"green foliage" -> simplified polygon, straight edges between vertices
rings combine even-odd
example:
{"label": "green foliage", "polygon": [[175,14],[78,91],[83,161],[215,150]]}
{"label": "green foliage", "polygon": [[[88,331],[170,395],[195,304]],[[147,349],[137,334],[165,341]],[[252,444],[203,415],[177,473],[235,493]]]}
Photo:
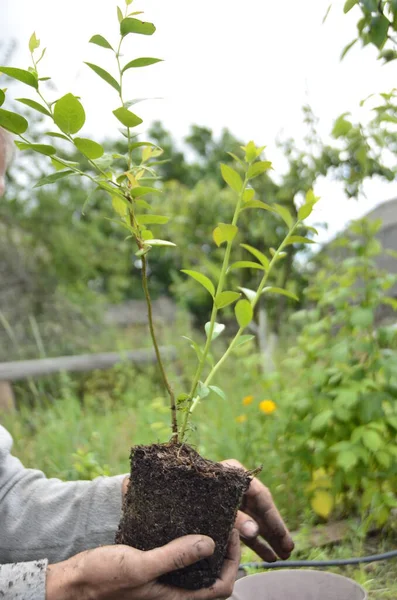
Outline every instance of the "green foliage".
{"label": "green foliage", "polygon": [[388,298],[388,292],[397,282],[397,278],[379,270],[376,260],[382,251],[374,236],[379,225],[362,221],[352,226],[349,238],[337,240],[327,251],[314,279],[305,294],[310,307],[293,317],[302,327],[295,346],[290,348],[281,365],[280,376],[288,372],[291,385],[283,380],[283,401],[289,412],[289,417],[284,423],[281,443],[290,455],[285,464],[286,469],[296,461],[305,466],[311,479],[307,491],[310,496],[314,510],[327,519],[334,506],[336,511],[347,514],[354,510],[369,514],[380,526],[385,522],[392,507],[396,506],[397,450],[395,443],[397,420],[397,340],[395,329],[387,329],[387,337],[375,324],[375,317]]}

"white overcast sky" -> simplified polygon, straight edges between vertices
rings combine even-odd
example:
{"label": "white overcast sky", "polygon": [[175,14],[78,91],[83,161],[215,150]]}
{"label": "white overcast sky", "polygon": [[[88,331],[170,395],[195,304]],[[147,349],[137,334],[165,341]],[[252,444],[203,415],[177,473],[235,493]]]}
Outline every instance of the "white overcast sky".
{"label": "white overcast sky", "polygon": [[[359,102],[370,93],[388,91],[395,85],[395,63],[385,66],[376,61],[376,51],[371,48],[354,48],[342,63],[339,59],[341,50],[355,35],[356,8],[346,17],[343,13],[344,0],[335,0],[328,19],[323,26],[321,22],[331,0],[134,0],[133,9],[145,11],[144,19],[155,22],[158,32],[152,37],[130,35],[124,49],[128,59],[143,56],[163,58],[166,62],[146,68],[129,71],[127,94],[129,98],[146,97],[159,99],[140,104],[135,109],[147,124],[158,118],[179,139],[186,135],[191,123],[208,126],[218,132],[225,126],[240,138],[268,146],[268,158],[273,159],[275,170],[283,168],[282,157],[274,150],[275,140],[280,133],[300,139],[304,133],[301,106],[309,101],[320,120],[320,132],[325,136],[329,133],[334,118],[346,110],[359,115]],[[87,43],[92,34],[101,33],[112,43],[117,39],[116,1],[112,0],[0,0],[0,41],[5,42],[16,39],[20,45],[13,59],[13,66],[27,68],[29,59],[27,41],[34,30],[48,51],[42,65],[43,75],[52,75],[58,86],[57,96],[70,91],[82,97],[88,116],[85,132],[99,139],[115,130],[117,123],[110,111],[118,106],[116,93],[82,63],[84,59],[113,69],[111,52]],[[323,198],[313,219],[329,222],[329,232],[321,235],[322,240],[344,227],[349,219],[361,216],[376,204],[397,195],[397,185],[372,181],[366,187],[366,199],[346,201],[339,185],[323,180],[315,190]]]}

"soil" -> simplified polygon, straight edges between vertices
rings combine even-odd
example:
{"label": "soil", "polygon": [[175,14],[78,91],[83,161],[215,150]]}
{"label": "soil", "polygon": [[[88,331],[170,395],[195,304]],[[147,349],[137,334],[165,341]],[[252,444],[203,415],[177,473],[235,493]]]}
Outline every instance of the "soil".
{"label": "soil", "polygon": [[138,446],[131,449],[131,481],[124,501],[123,514],[116,537],[116,543],[125,544],[146,551],[166,544],[178,537],[190,534],[202,534],[210,536],[216,543],[215,553],[209,558],[202,560],[190,567],[177,570],[162,577],[161,582],[186,589],[195,590],[211,586],[219,576],[226,552],[228,541],[243,494],[248,488],[251,479],[250,474],[241,469],[226,466],[204,459],[191,446],[171,443],[162,445]]}

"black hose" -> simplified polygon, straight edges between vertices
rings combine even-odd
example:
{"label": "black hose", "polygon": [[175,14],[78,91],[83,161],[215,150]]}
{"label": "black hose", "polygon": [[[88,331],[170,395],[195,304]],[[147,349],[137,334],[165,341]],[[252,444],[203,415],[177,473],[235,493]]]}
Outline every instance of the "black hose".
{"label": "black hose", "polygon": [[242,564],[240,568],[245,569],[249,568],[254,569],[292,568],[311,567],[327,567],[338,566],[355,565],[365,563],[369,563],[387,560],[394,558],[397,558],[397,550],[394,550],[381,554],[345,559],[323,560],[314,561],[306,560],[278,561],[270,563],[266,562],[262,562],[258,563],[254,562]]}

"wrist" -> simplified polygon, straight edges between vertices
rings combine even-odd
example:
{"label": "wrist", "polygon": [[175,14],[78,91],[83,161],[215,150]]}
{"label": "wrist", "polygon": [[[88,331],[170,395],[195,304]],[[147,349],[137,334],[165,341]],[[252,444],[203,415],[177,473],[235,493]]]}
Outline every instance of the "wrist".
{"label": "wrist", "polygon": [[80,586],[80,571],[78,563],[73,565],[71,564],[74,559],[71,559],[66,561],[50,565],[48,565],[46,575],[46,593],[45,600],[78,600],[78,590]]}

